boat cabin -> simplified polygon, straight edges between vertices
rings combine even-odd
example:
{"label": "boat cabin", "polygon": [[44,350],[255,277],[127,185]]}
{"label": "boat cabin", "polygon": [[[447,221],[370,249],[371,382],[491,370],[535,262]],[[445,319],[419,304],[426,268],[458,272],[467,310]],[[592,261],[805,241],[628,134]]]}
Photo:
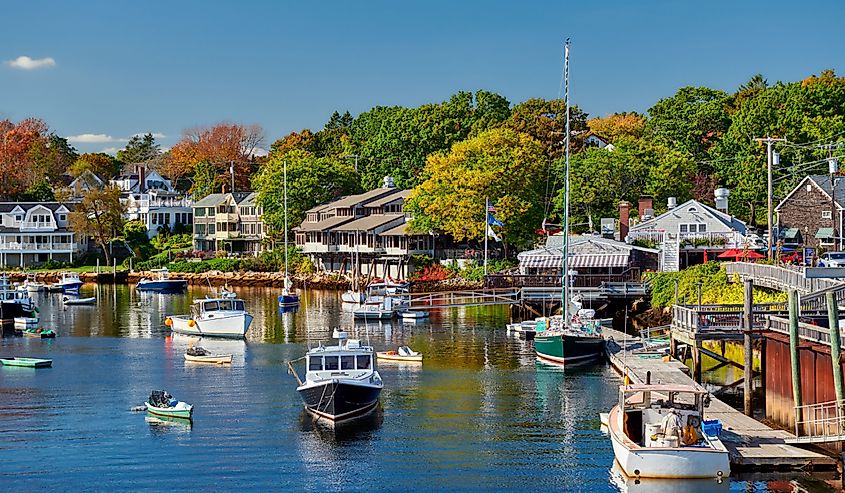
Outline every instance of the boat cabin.
{"label": "boat cabin", "polygon": [[363,378],[373,373],[375,366],[373,347],[361,345],[358,339],[344,339],[339,346],[321,346],[311,349],[307,354],[307,369],[306,380],[311,381],[327,380],[338,377],[355,378]]}
{"label": "boat cabin", "polygon": [[661,447],[706,446],[707,440],[702,431],[702,416],[708,392],[700,387],[685,385],[630,385],[620,387],[620,399],[619,406],[623,413],[624,432],[627,437],[641,447]]}
{"label": "boat cabin", "polygon": [[215,313],[230,312],[241,312],[245,311],[244,301],[239,299],[225,298],[218,299],[205,299],[196,301],[192,309],[192,310],[207,318],[212,318]]}

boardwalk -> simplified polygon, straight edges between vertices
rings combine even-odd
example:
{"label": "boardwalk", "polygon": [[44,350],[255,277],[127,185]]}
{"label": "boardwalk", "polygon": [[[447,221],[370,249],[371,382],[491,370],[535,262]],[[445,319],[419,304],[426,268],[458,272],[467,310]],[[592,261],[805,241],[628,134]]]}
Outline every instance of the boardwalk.
{"label": "boardwalk", "polygon": [[[719,419],[723,424],[722,440],[730,452],[732,468],[736,470],[773,469],[783,469],[798,470],[835,467],[836,460],[826,455],[789,445],[785,441],[796,438],[786,431],[773,429],[742,413],[716,398],[712,398],[710,405],[706,410],[706,418],[711,419]],[[651,383],[674,383],[688,385],[696,385],[689,376],[687,367],[675,359],[665,362],[658,358],[645,358],[633,355],[629,352],[642,346],[639,339],[611,329],[604,329],[605,338],[612,339],[608,341],[608,356],[613,366],[621,373],[627,368],[629,376],[634,383],[641,383],[645,381],[647,372],[651,373]]]}

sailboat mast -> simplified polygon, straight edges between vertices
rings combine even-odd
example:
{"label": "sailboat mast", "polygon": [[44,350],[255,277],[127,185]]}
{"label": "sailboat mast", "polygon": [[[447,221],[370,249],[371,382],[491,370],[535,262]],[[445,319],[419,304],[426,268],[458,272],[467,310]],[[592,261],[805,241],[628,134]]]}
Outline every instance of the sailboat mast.
{"label": "sailboat mast", "polygon": [[287,204],[287,182],[286,159],[283,162],[283,178],[284,200],[284,250],[285,272],[284,288],[286,293],[288,286],[288,227]]}
{"label": "sailboat mast", "polygon": [[565,185],[564,216],[563,263],[562,267],[564,284],[563,289],[563,305],[564,323],[568,325],[570,321],[569,304],[570,292],[570,278],[568,261],[569,247],[569,208],[570,186],[570,109],[569,86],[569,59],[570,41],[568,37],[565,44],[565,65],[564,69],[565,85],[565,104],[566,111],[565,134]]}

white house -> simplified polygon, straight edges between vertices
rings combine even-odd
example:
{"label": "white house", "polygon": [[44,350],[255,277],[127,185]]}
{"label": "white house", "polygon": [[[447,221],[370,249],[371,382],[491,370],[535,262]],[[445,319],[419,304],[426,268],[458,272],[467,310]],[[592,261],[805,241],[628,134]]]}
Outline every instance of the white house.
{"label": "white house", "polygon": [[8,202],[0,204],[0,265],[7,267],[23,267],[42,264],[50,259],[67,262],[71,262],[87,248],[87,241],[79,237],[69,229],[69,215],[75,205],[55,202],[33,203]]}
{"label": "white house", "polygon": [[660,267],[661,271],[678,271],[682,267],[711,260],[728,249],[741,249],[748,246],[747,229],[746,224],[735,217],[695,200],[690,200],[682,204],[671,208],[666,212],[655,217],[646,217],[638,224],[631,226],[625,239],[627,243],[660,249]]}
{"label": "white house", "polygon": [[125,173],[117,176],[110,180],[110,184],[118,188],[124,192],[133,193],[143,193],[150,190],[155,190],[174,191],[171,181],[163,177],[157,172],[153,170],[149,170],[144,166],[138,165],[132,173]]}
{"label": "white house", "polygon": [[127,207],[127,219],[140,221],[147,225],[148,237],[153,238],[163,229],[173,231],[183,227],[186,233],[192,232],[193,218],[192,200],[177,192],[161,190],[151,190],[144,193],[131,193],[121,199]]}

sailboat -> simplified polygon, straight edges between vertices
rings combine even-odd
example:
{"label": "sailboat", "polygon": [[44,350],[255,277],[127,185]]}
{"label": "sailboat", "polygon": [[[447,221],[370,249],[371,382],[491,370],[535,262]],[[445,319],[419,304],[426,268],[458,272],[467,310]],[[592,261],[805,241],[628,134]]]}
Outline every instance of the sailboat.
{"label": "sailboat", "polygon": [[563,294],[562,299],[562,317],[553,317],[549,322],[548,327],[539,327],[534,338],[535,351],[540,359],[559,365],[583,364],[601,358],[604,353],[605,342],[600,332],[601,321],[595,319],[595,310],[584,310],[578,302],[570,298],[570,275],[568,262],[569,250],[569,212],[570,178],[569,164],[570,152],[570,110],[569,87],[569,40],[567,39],[565,47],[565,97],[566,109],[565,146],[564,222],[563,227],[564,237],[562,263]]}
{"label": "sailboat", "polygon": [[358,263],[360,261],[358,249],[358,233],[356,230],[356,246],[355,255],[353,261],[353,276],[351,289],[341,295],[341,299],[343,303],[358,304],[358,305],[366,303],[367,295],[361,290],[359,285],[360,271]]}
{"label": "sailboat", "polygon": [[280,308],[294,308],[299,306],[299,296],[291,292],[292,284],[288,275],[288,227],[287,204],[287,184],[286,161],[283,161],[283,168],[284,208],[284,252],[285,270],[284,285],[281,293],[278,297],[278,304]]}

